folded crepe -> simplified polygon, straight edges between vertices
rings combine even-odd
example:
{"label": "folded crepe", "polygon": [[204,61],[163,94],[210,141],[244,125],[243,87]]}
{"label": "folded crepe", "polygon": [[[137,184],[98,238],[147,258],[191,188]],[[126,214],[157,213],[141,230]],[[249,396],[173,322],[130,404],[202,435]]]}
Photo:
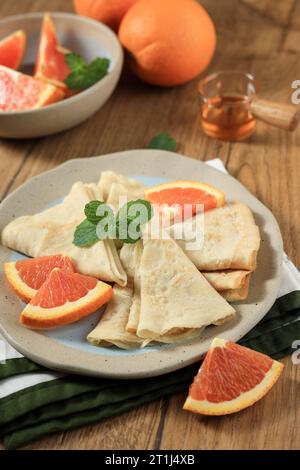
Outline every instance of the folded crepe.
{"label": "folded crepe", "polygon": [[150,240],[144,241],[144,248],[139,269],[141,288],[141,305],[137,333],[139,337],[157,340],[163,336],[171,338],[178,335],[190,334],[195,335],[205,326],[230,319],[234,316],[235,312],[233,308],[209,283],[189,259],[174,240],[170,239]]}
{"label": "folded crepe", "polygon": [[237,289],[230,289],[222,291],[220,291],[220,294],[229,302],[233,302],[246,300],[249,294],[250,278],[249,276],[248,276],[243,286]]}
{"label": "folded crepe", "polygon": [[142,250],[142,242],[140,241],[135,244],[124,245],[120,254],[122,262],[128,277],[128,287],[120,287],[115,285],[113,289],[113,297],[95,329],[87,336],[87,340],[94,345],[103,346],[110,346],[114,345],[123,349],[132,349],[146,346],[150,341],[138,337],[135,332],[131,333],[126,328],[128,321],[130,309],[133,301],[133,281],[135,269],[135,263],[137,262]]}
{"label": "folded crepe", "polygon": [[127,176],[111,171],[103,171],[101,175],[98,185],[101,200],[105,202],[110,203],[115,207],[117,200],[120,196],[127,196],[128,200],[138,199],[139,198],[144,197],[145,186],[136,180],[132,178],[128,178]]}
{"label": "folded crepe", "polygon": [[[260,234],[250,209],[245,205],[241,203],[230,203],[223,207],[212,210],[204,213],[204,228],[202,226],[203,243],[201,248],[195,248],[196,234],[199,220],[203,215],[196,215],[192,222],[192,230],[193,236],[189,233],[188,237],[185,236],[185,231],[181,240],[177,240],[179,244],[196,267],[201,271],[214,271],[228,269],[234,269],[252,271],[256,268],[256,259],[260,244]],[[170,236],[175,236],[177,226],[173,225],[169,230]],[[183,223],[183,228],[191,222],[188,221]],[[201,234],[199,234],[199,238],[201,241]]]}
{"label": "folded crepe", "polygon": [[108,195],[106,202],[108,204],[117,210],[129,201],[144,198],[144,187],[140,188],[135,188],[129,187],[119,183],[112,183]]}
{"label": "folded crepe", "polygon": [[94,345],[106,347],[114,345],[122,349],[133,349],[145,346],[148,342],[125,330],[128,319],[129,311],[132,301],[132,288],[120,287],[115,285],[113,289],[113,296],[99,322],[99,323],[91,333],[87,336],[87,340]]}
{"label": "folded crepe", "polygon": [[73,243],[74,234],[76,227],[85,217],[84,212],[85,204],[94,199],[99,199],[99,190],[96,184],[86,184],[78,182],[73,185],[71,190],[62,203],[48,209],[38,214],[20,217],[14,220],[5,227],[2,233],[2,241],[3,245],[32,257],[57,254],[63,254],[72,258],[78,271],[84,274],[91,275],[103,280],[117,283],[121,285],[126,285],[127,277],[120,261],[118,253],[113,240],[100,241],[89,247],[82,248],[76,247]]}
{"label": "folded crepe", "polygon": [[232,290],[241,289],[247,281],[251,272],[250,271],[234,270],[224,270],[226,271],[205,272],[201,272],[208,281],[217,291]]}

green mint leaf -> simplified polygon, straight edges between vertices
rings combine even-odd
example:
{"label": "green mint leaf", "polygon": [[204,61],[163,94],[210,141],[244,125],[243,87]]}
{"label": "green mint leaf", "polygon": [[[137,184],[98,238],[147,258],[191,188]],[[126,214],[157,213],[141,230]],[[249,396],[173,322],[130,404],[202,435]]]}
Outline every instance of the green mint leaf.
{"label": "green mint leaf", "polygon": [[153,214],[153,209],[149,201],[138,199],[140,200],[131,201],[126,204],[119,209],[117,216],[117,237],[125,243],[135,243],[141,238],[142,234],[142,226],[146,223],[152,218]]}
{"label": "green mint leaf", "polygon": [[98,211],[101,205],[103,209],[105,205],[109,210],[111,210],[104,202],[95,200],[96,201],[92,201],[87,204],[86,205],[84,211],[87,219],[95,225],[105,216],[99,216],[99,211],[97,215],[97,211]]}
{"label": "green mint leaf", "polygon": [[99,76],[104,77],[108,72],[110,64],[110,60],[107,58],[97,58],[88,65],[88,69],[89,73],[98,75]]}
{"label": "green mint leaf", "polygon": [[151,140],[148,146],[148,148],[153,149],[158,149],[170,151],[175,151],[177,147],[177,143],[175,139],[174,139],[167,133],[160,133]]}
{"label": "green mint leaf", "polygon": [[78,225],[75,231],[74,236],[73,244],[76,246],[81,247],[85,247],[90,246],[99,241],[96,230],[96,226],[92,223],[86,219],[83,222]]}
{"label": "green mint leaf", "polygon": [[71,53],[65,55],[66,62],[72,72],[75,72],[83,70],[87,67],[87,65],[85,61],[79,54]]}
{"label": "green mint leaf", "polygon": [[66,54],[66,60],[68,65],[72,73],[66,78],[65,83],[70,89],[81,90],[88,88],[96,83],[105,77],[108,73],[109,68],[110,64],[110,60],[106,58],[97,58],[88,65],[85,61],[80,55],[76,54]]}

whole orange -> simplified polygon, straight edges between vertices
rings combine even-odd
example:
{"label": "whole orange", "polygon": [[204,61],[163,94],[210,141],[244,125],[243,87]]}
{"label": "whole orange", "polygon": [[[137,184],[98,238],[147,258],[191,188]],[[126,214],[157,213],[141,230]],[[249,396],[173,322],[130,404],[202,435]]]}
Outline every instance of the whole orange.
{"label": "whole orange", "polygon": [[104,23],[113,29],[117,31],[120,23],[123,17],[128,10],[132,5],[139,0],[73,0],[75,10],[78,14],[89,17],[95,19]]}
{"label": "whole orange", "polygon": [[132,69],[143,80],[151,84],[166,86],[170,86],[182,84],[193,79],[207,67],[213,56],[216,45],[216,34],[212,20],[202,6],[195,0],[140,0],[132,6],[123,19],[119,31],[119,37],[122,44],[130,54]]}

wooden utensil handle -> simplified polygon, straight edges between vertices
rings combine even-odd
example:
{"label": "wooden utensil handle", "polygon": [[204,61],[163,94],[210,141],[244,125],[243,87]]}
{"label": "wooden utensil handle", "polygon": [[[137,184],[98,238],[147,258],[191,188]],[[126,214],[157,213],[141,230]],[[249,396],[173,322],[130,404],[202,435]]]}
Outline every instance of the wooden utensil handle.
{"label": "wooden utensil handle", "polygon": [[250,110],[254,116],[258,119],[263,121],[269,124],[288,131],[294,131],[298,125],[300,118],[300,109],[295,106],[287,104],[283,104],[263,99],[258,98],[254,98],[250,107]]}

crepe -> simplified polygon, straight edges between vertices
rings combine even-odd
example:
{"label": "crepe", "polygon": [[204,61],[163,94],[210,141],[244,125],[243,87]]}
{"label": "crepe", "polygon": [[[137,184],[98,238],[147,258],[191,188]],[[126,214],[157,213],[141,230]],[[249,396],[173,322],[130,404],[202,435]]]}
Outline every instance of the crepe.
{"label": "crepe", "polygon": [[222,291],[219,293],[229,302],[233,302],[246,300],[249,294],[250,278],[248,275],[244,284],[241,288],[237,289],[230,289]]}
{"label": "crepe", "polygon": [[112,183],[108,195],[106,202],[108,204],[117,210],[129,201],[144,198],[144,187],[140,188],[140,187],[135,188],[133,187],[129,187],[119,183]]}
{"label": "crepe", "polygon": [[201,272],[211,285],[218,291],[230,290],[241,289],[246,282],[250,274],[250,271],[234,270],[226,270],[228,271]]}
{"label": "crepe", "polygon": [[73,242],[75,227],[85,218],[84,211],[85,204],[94,199],[99,199],[98,188],[96,184],[85,184],[77,181],[73,186],[70,192],[63,202],[40,213],[34,215],[19,217],[5,227],[2,233],[2,241],[3,245],[32,257],[57,254],[63,254],[72,258],[78,271],[84,274],[94,276],[105,281],[115,282],[121,285],[126,285],[127,277],[120,261],[118,253],[113,240],[100,241],[89,247],[83,248],[76,247]]}
{"label": "crepe", "polygon": [[150,341],[138,337],[135,333],[128,332],[126,328],[128,321],[129,313],[133,300],[133,281],[135,270],[135,264],[139,258],[143,248],[141,240],[135,244],[124,245],[121,251],[120,256],[128,278],[128,287],[124,287],[114,286],[113,291],[113,297],[95,329],[88,335],[87,340],[93,344],[101,346],[109,346],[114,345],[123,349],[131,349],[146,346]]}
{"label": "crepe", "polygon": [[156,340],[163,335],[170,336],[187,333],[195,334],[197,332],[188,330],[199,330],[205,326],[230,318],[235,314],[235,310],[215,290],[187,257],[174,240],[148,240],[144,242],[144,250],[142,256],[140,268],[141,290],[141,305],[139,321],[137,331],[137,335],[143,338],[149,338]]}
{"label": "crepe", "polygon": [[[204,238],[203,243],[201,248],[195,248],[193,245],[197,237],[187,239],[184,234],[182,240],[177,240],[179,244],[196,267],[201,271],[213,271],[229,269],[234,269],[252,271],[256,268],[256,259],[260,244],[260,237],[259,230],[255,223],[253,216],[249,208],[245,205],[241,203],[231,203],[223,207],[208,211],[204,213]],[[197,223],[197,218],[203,217],[203,214],[194,217],[192,224],[193,231],[196,231]],[[174,237],[176,232],[176,224],[169,229],[170,235]],[[184,222],[183,226],[188,223]]]}
{"label": "crepe", "polygon": [[126,331],[126,327],[129,311],[132,301],[132,288],[114,286],[112,299],[109,303],[99,323],[91,333],[87,336],[87,340],[94,345],[107,347],[114,345],[123,349],[133,349],[144,346],[148,343],[144,339],[137,337],[137,336]]}
{"label": "crepe", "polygon": [[[140,281],[140,266],[143,250],[143,242],[139,241],[133,257],[134,267],[130,273],[134,288],[133,289],[133,298],[129,313],[127,325],[126,326],[126,330],[132,333],[136,334],[139,321],[141,304]],[[121,259],[124,259],[124,253],[126,253],[126,244],[122,250],[124,250],[123,256],[121,255]],[[128,253],[128,247],[127,249],[127,255]]]}
{"label": "crepe", "polygon": [[108,203],[116,204],[116,197],[126,195],[129,200],[137,199],[145,196],[144,195],[145,186],[140,183],[134,179],[111,171],[103,171],[101,175],[98,185],[101,200]]}
{"label": "crepe", "polygon": [[143,241],[139,240],[134,244],[124,244],[120,252],[120,258],[126,272],[127,273],[128,285],[135,285],[135,277],[140,261],[143,249]]}

